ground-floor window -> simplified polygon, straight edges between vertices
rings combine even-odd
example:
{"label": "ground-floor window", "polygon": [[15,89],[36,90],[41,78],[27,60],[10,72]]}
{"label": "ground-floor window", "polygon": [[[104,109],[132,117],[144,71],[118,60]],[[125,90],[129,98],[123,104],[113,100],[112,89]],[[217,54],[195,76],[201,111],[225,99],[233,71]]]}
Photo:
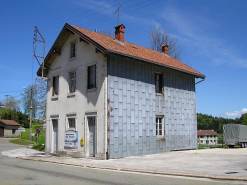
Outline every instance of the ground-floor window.
{"label": "ground-floor window", "polygon": [[156,136],[159,137],[164,136],[164,116],[156,116]]}
{"label": "ground-floor window", "polygon": [[15,134],[16,130],[17,129],[12,129],[12,134]]}
{"label": "ground-floor window", "polygon": [[72,130],[70,131],[76,131],[77,127],[76,129],[76,115],[72,114],[74,115],[67,115],[66,128],[67,132],[68,131]]}

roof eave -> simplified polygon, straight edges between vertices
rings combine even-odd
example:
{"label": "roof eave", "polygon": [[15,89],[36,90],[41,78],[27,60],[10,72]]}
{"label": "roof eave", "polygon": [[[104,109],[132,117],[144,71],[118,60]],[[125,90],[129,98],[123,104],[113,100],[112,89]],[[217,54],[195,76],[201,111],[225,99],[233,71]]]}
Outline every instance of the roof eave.
{"label": "roof eave", "polygon": [[149,60],[138,57],[137,57],[130,55],[119,52],[118,52],[111,50],[106,50],[105,53],[110,55],[113,54],[121,55],[127,57],[139,60],[150,63],[158,65],[172,69],[186,73],[187,73],[196,77],[196,78],[200,78],[204,80],[206,77],[205,75],[201,75],[194,73],[184,70],[180,69],[167,65],[156,62]]}

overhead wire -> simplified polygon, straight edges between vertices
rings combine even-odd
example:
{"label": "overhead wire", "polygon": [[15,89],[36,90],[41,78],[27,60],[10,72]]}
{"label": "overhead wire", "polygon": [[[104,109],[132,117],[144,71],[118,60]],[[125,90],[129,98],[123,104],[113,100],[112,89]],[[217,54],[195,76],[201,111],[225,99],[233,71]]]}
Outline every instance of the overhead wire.
{"label": "overhead wire", "polygon": [[[147,0],[143,2],[142,2],[126,8],[122,10],[122,13],[120,14],[123,14],[134,11],[141,8],[145,7],[149,5],[157,3],[158,1],[162,1],[161,0],[153,1],[150,3],[143,5],[144,6],[139,6],[139,5],[143,4],[151,0]],[[84,27],[87,26],[92,25],[98,22],[105,20],[111,19],[113,17],[105,16],[100,18],[99,18],[85,22],[83,25]],[[54,37],[53,33],[56,34],[54,33],[58,33],[56,32],[52,32],[48,38],[48,39]],[[138,8],[131,9],[129,9],[137,6],[138,6],[140,7],[136,7]],[[79,20],[78,18],[77,20]],[[126,10],[128,11],[125,11]]]}

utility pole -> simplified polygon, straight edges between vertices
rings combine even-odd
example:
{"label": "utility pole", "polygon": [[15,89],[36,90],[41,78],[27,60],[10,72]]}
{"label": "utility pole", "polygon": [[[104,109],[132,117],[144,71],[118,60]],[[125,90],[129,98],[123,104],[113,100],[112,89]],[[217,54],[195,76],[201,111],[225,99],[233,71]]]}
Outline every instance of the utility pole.
{"label": "utility pole", "polygon": [[30,128],[29,132],[30,130],[29,135],[29,145],[31,148],[32,142],[32,98],[33,90],[33,86],[31,86],[30,102],[30,121],[29,130]]}

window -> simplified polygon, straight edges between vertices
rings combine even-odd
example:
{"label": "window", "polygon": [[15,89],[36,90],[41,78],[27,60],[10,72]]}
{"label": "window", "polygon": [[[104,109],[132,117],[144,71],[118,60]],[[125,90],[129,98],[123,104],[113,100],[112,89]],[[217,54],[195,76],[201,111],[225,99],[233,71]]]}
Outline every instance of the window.
{"label": "window", "polygon": [[75,130],[75,118],[68,118],[68,130]]}
{"label": "window", "polygon": [[163,85],[162,81],[162,77],[163,75],[159,73],[155,73],[155,92],[158,93],[162,93],[162,85]]}
{"label": "window", "polygon": [[12,129],[12,134],[15,134],[16,130],[17,129]]}
{"label": "window", "polygon": [[164,136],[164,131],[163,120],[163,116],[157,116],[156,119],[156,136]]}
{"label": "window", "polygon": [[76,88],[76,72],[74,71],[72,72],[70,72],[69,75],[70,78],[69,83],[69,93],[71,93],[75,92]]}
{"label": "window", "polygon": [[57,96],[58,95],[59,83],[59,76],[55,76],[54,78],[53,76],[53,85],[52,96]]}
{"label": "window", "polygon": [[75,56],[75,49],[76,45],[75,47],[76,44],[75,43],[71,43],[70,52],[70,58],[76,57]]}
{"label": "window", "polygon": [[88,87],[87,88],[89,89],[96,88],[96,65],[92,65],[94,66],[89,66],[88,69]]}

